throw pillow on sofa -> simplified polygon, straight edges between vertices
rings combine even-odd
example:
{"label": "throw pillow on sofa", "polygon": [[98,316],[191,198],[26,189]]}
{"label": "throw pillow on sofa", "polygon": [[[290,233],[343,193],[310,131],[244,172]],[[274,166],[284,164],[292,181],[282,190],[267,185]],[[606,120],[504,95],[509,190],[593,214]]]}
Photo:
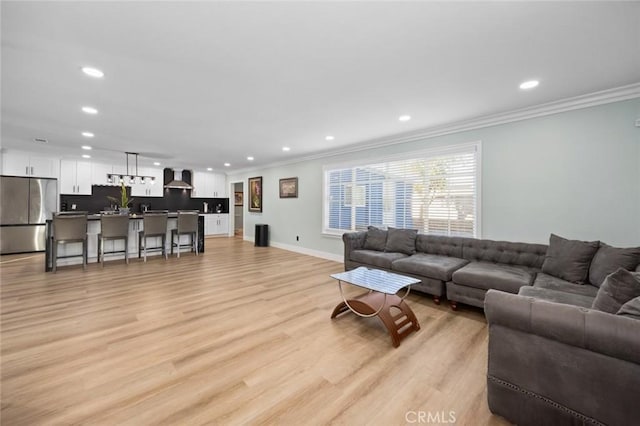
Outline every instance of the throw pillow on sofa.
{"label": "throw pillow on sofa", "polygon": [[387,231],[373,226],[369,226],[366,236],[363,248],[369,250],[384,251],[387,239]]}
{"label": "throw pillow on sofa", "polygon": [[623,268],[620,268],[606,277],[593,302],[592,308],[601,311],[616,314],[621,308],[625,304],[636,297],[640,297],[640,273],[631,272]]}
{"label": "throw pillow on sofa", "polygon": [[610,246],[601,242],[598,250],[593,258],[589,271],[589,282],[596,287],[600,287],[607,275],[611,274],[621,267],[628,270],[632,271],[636,266],[640,264],[640,247],[624,248],[618,248]]}
{"label": "throw pillow on sofa", "polygon": [[415,254],[415,243],[417,236],[417,230],[413,229],[399,229],[389,227],[385,250],[387,252],[397,252],[409,255]]}
{"label": "throw pillow on sofa", "polygon": [[627,316],[635,318],[640,319],[640,297],[637,297],[627,302],[618,310],[617,315]]}
{"label": "throw pillow on sofa", "polygon": [[599,241],[587,242],[588,241],[569,240],[551,233],[550,242],[542,267],[542,271],[547,274],[573,283],[584,284],[587,282],[590,264],[599,247]]}

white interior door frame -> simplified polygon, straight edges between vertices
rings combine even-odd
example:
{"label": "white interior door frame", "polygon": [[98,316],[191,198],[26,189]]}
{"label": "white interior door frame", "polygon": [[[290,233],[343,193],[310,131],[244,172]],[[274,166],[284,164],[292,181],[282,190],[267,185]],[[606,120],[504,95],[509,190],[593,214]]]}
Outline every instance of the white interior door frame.
{"label": "white interior door frame", "polygon": [[[228,237],[234,237],[235,233],[235,184],[239,183],[243,184],[243,202],[245,198],[244,195],[244,181],[240,180],[240,181],[228,181],[229,187],[229,228]],[[246,219],[244,216],[245,215],[244,204],[242,210],[243,220],[243,224]],[[244,240],[245,234],[245,228],[243,225],[243,234],[242,236]]]}

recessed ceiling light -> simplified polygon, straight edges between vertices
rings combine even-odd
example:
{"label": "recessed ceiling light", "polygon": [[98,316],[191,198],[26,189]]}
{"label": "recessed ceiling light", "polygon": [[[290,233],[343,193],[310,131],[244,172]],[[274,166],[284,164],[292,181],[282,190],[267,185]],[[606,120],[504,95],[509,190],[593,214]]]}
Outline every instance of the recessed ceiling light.
{"label": "recessed ceiling light", "polygon": [[82,109],[82,111],[88,114],[97,114],[98,112],[99,111],[95,108],[88,106],[83,106]]}
{"label": "recessed ceiling light", "polygon": [[210,166],[209,168],[208,166],[207,171],[212,171],[213,170]]}
{"label": "recessed ceiling light", "polygon": [[232,165],[229,163],[224,163],[225,168],[226,167],[230,167]]}
{"label": "recessed ceiling light", "polygon": [[89,132],[82,132],[82,136],[89,138],[93,138],[95,135],[93,133]]}
{"label": "recessed ceiling light", "polygon": [[104,74],[101,70],[95,68],[89,67],[83,67],[82,70],[86,75],[97,78],[101,78],[105,75]]}
{"label": "recessed ceiling light", "polygon": [[535,80],[529,80],[531,81],[526,81],[520,84],[520,89],[524,89],[525,90],[534,88],[538,86],[539,85],[539,81]]}
{"label": "recessed ceiling light", "polygon": [[91,156],[87,154],[83,154],[82,157],[87,159],[90,158],[91,158]]}
{"label": "recessed ceiling light", "polygon": [[254,157],[250,156],[248,156],[247,159],[249,161],[253,161],[254,159]]}
{"label": "recessed ceiling light", "polygon": [[34,141],[40,143],[47,143],[48,141],[47,139],[43,138],[34,138]]}
{"label": "recessed ceiling light", "polygon": [[411,118],[411,116],[407,115],[401,115],[403,116],[399,116],[398,120],[404,122],[409,121]]}
{"label": "recessed ceiling light", "polygon": [[159,162],[154,162],[153,165],[155,166],[159,166],[162,164]]}
{"label": "recessed ceiling light", "polygon": [[325,140],[330,141],[335,139],[335,137],[331,135],[329,135],[325,137]]}
{"label": "recessed ceiling light", "polygon": [[91,150],[92,148],[92,147],[87,145],[83,145],[81,148],[84,150]]}
{"label": "recessed ceiling light", "polygon": [[290,151],[291,148],[286,146],[284,147],[282,147],[282,151],[286,152]]}

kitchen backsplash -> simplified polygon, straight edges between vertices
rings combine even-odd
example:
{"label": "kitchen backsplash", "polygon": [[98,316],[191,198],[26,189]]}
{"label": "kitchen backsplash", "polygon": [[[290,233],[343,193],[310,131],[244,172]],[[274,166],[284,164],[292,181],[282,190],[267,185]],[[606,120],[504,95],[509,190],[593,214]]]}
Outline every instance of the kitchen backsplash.
{"label": "kitchen backsplash", "polygon": [[[171,211],[184,210],[198,210],[204,213],[204,203],[208,203],[208,212],[216,212],[218,206],[222,213],[229,213],[229,198],[191,198],[191,191],[183,189],[164,189],[164,197],[133,197],[133,201],[130,206],[131,212],[139,213],[143,211],[143,205],[147,205],[149,210],[167,210]],[[110,207],[113,203],[108,200],[108,195],[120,199],[120,187],[114,186],[106,186],[92,185],[92,195],[60,195],[60,207],[62,211],[67,211],[72,210],[75,204],[75,210],[82,211],[87,211],[91,213],[97,213]],[[128,194],[130,194],[130,187],[127,187]]]}

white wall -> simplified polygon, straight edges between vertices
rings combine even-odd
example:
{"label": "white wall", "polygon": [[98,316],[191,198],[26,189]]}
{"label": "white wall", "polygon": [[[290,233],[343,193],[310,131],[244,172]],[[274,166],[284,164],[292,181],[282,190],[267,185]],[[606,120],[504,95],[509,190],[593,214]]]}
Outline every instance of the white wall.
{"label": "white wall", "polygon": [[[634,121],[640,117],[640,99],[625,101],[572,111],[412,142],[259,170],[229,176],[229,181],[244,180],[253,176],[263,176],[263,213],[248,213],[245,207],[245,235],[253,237],[255,223],[269,223],[272,243],[340,255],[344,249],[340,238],[322,235],[322,165],[364,158],[381,158],[385,155],[459,143],[482,140],[482,203],[481,208],[482,238],[547,243],[550,232],[572,239],[599,240],[618,246],[640,245],[640,128],[634,127]],[[295,176],[299,177],[299,199],[280,199],[278,195],[278,179]]]}

